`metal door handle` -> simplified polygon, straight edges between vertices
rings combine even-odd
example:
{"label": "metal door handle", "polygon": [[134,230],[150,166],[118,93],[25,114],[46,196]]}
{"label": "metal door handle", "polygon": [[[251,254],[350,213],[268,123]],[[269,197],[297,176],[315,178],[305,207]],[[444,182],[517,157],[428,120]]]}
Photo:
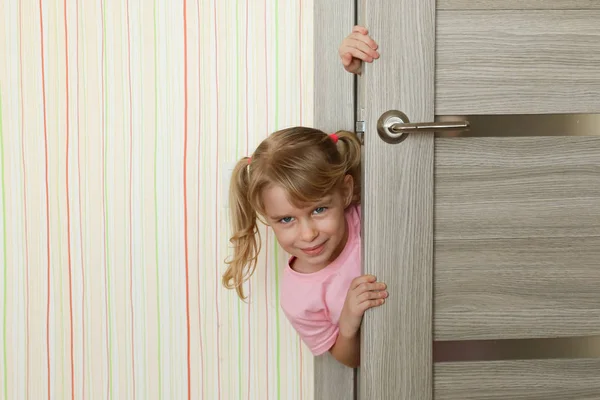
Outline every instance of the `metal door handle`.
{"label": "metal door handle", "polygon": [[453,131],[464,131],[469,130],[470,125],[468,121],[437,122],[417,123],[410,123],[408,117],[402,112],[394,110],[390,110],[381,115],[377,123],[377,127],[378,133],[382,140],[388,143],[394,144],[399,143],[405,139],[409,133],[422,132]]}

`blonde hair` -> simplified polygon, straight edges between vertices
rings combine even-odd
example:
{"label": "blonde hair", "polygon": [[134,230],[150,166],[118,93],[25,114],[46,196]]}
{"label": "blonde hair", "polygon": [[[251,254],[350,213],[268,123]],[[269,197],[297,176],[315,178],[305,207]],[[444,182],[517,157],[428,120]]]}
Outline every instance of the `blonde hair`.
{"label": "blonde hair", "polygon": [[330,136],[319,130],[305,127],[292,127],[275,132],[266,138],[257,148],[251,158],[245,157],[238,161],[232,173],[229,195],[229,201],[233,234],[229,241],[233,244],[233,257],[225,263],[229,265],[222,278],[223,285],[229,289],[235,288],[240,298],[245,299],[243,283],[251,277],[255,270],[261,245],[261,240],[256,220],[265,214],[261,191],[270,186],[280,186],[287,192],[290,202],[297,206],[318,201],[341,186],[346,175],[351,175],[354,182],[353,204],[360,203],[361,183],[361,145],[355,134],[347,131],[335,132],[338,138],[337,145]]}

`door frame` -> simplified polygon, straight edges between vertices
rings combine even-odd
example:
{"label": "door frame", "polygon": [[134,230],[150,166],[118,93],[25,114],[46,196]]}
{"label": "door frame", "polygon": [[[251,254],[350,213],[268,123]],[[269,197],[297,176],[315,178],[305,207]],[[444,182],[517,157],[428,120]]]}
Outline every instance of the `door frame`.
{"label": "door frame", "polygon": [[[346,0],[314,0],[314,28],[313,32],[314,54],[314,126],[326,132],[334,132],[338,130],[354,131],[355,111],[355,100],[354,91],[355,77],[344,70],[338,56],[338,47],[344,37],[348,35],[355,23],[355,2]],[[345,366],[336,361],[330,354],[327,353],[314,359],[314,400],[326,399],[337,400],[344,400],[355,399],[356,371]]]}
{"label": "door frame", "polygon": [[[388,144],[378,136],[376,125],[379,116],[389,110],[401,110],[414,122],[434,121],[435,21],[436,0],[383,0],[376,2],[365,0],[351,6],[340,0],[315,0],[314,37],[314,124],[325,132],[340,129],[353,130],[357,112],[365,122],[363,157],[362,213],[363,217],[363,273],[372,273],[387,284],[390,295],[384,306],[365,313],[361,336],[361,369],[352,370],[339,364],[329,354],[315,359],[315,399],[412,399],[428,400],[432,398],[432,350],[433,214],[434,134],[413,134],[399,144]],[[373,64],[365,64],[359,80],[344,70],[340,63],[337,48],[356,22],[367,27],[379,46],[382,57]]]}

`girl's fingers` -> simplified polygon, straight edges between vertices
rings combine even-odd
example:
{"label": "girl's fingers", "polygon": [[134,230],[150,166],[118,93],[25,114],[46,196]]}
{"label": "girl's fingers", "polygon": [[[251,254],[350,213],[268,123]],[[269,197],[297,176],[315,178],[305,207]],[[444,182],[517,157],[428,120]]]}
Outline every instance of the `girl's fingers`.
{"label": "girl's fingers", "polygon": [[349,72],[354,73],[360,73],[361,65],[361,60],[353,58],[351,58],[351,60],[350,64],[344,66],[344,69]]}
{"label": "girl's fingers", "polygon": [[379,282],[373,283],[366,282],[361,284],[355,290],[357,295],[359,295],[365,292],[372,291],[379,291],[384,290],[388,287],[384,284],[386,283]]}
{"label": "girl's fingers", "polygon": [[369,62],[373,61],[373,57],[355,48],[347,47],[349,48],[345,48],[342,52],[342,54],[349,54],[354,58],[364,61]]}
{"label": "girl's fingers", "polygon": [[353,279],[350,286],[350,290],[354,290],[355,289],[360,285],[364,283],[374,282],[376,281],[376,277],[372,275],[363,275]]}
{"label": "girl's fingers", "polygon": [[361,294],[357,297],[358,302],[360,303],[368,300],[379,299],[384,299],[388,297],[388,292],[386,291],[368,291]]}
{"label": "girl's fingers", "polygon": [[356,39],[348,39],[340,49],[340,50],[345,51],[349,50],[354,49],[358,50],[374,58],[379,58],[379,53],[364,42],[360,40]]}
{"label": "girl's fingers", "polygon": [[348,66],[352,61],[352,57],[350,53],[346,53],[340,55],[341,60],[344,67]]}
{"label": "girl's fingers", "polygon": [[366,44],[370,49],[376,50],[378,47],[377,43],[369,36],[368,35],[364,35],[354,32],[347,37],[347,40],[353,39],[361,42]]}
{"label": "girl's fingers", "polygon": [[355,32],[360,33],[364,35],[368,34],[368,30],[364,27],[357,25],[353,27],[352,32]]}
{"label": "girl's fingers", "polygon": [[346,67],[350,66],[350,65],[352,62],[353,58],[351,53],[346,53],[341,56],[342,62],[342,64]]}
{"label": "girl's fingers", "polygon": [[371,308],[380,306],[384,304],[385,303],[385,299],[376,299],[374,300],[370,300],[360,303],[358,307],[362,310],[362,312],[366,311],[366,310]]}

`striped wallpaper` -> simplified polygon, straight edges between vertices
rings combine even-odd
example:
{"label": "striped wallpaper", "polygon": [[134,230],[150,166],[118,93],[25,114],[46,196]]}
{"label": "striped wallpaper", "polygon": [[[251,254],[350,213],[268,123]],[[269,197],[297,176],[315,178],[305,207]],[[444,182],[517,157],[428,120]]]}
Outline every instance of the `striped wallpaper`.
{"label": "striped wallpaper", "polygon": [[312,124],[313,0],[2,0],[0,10],[0,399],[313,399],[313,359],[285,319],[278,305],[278,272],[287,258],[268,229],[257,272],[249,284],[250,302],[244,303],[219,283],[228,249],[227,173],[233,161],[249,153],[269,132],[292,124]]}

